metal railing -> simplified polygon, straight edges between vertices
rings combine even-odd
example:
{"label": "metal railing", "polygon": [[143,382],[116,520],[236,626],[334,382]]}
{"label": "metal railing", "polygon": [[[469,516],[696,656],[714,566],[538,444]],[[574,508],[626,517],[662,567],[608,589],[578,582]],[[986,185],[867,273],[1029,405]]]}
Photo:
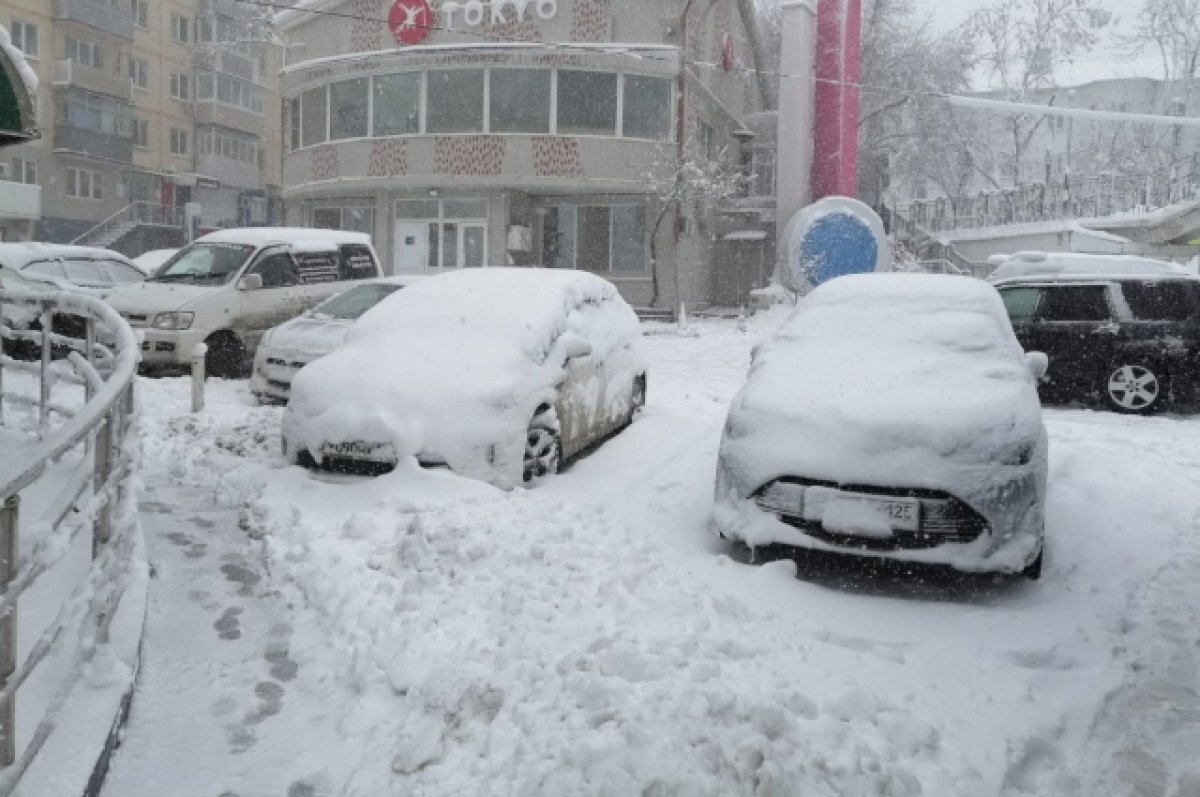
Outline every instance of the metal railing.
{"label": "metal railing", "polygon": [[[121,600],[129,571],[136,521],[126,522],[133,464],[133,394],[140,344],[128,324],[99,298],[72,292],[32,292],[23,289],[0,292],[0,342],[14,354],[37,352],[35,361],[0,354],[0,432],[23,438],[0,459],[0,795],[10,794],[53,732],[62,706],[79,680],[96,645],[107,643],[109,626]],[[17,656],[17,601],[76,546],[86,533],[91,537],[92,565],[22,661]],[[15,707],[23,683],[50,655],[58,656],[68,629],[82,627],[82,638],[94,642],[77,646],[69,669],[22,751],[16,748]],[[21,493],[33,487],[45,493],[42,477],[52,472],[55,484],[66,469],[71,473],[48,506],[37,518],[21,518]],[[53,333],[55,316],[83,319],[82,339]],[[56,397],[56,388],[83,390],[83,405],[75,409]],[[32,310],[40,319],[40,329],[19,328],[5,318],[29,318]],[[20,556],[19,534],[31,534],[26,555]],[[36,397],[21,391],[23,387],[36,382]],[[19,431],[10,421],[26,421]]]}
{"label": "metal railing", "polygon": [[131,203],[71,241],[74,245],[109,245],[126,232],[142,225],[183,228],[183,207],[166,205],[149,202],[139,201]]}

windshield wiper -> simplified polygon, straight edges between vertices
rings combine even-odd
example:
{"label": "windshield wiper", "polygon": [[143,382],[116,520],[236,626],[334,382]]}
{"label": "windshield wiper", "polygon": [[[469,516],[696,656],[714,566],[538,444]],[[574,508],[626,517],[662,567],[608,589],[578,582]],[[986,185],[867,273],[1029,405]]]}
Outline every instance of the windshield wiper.
{"label": "windshield wiper", "polygon": [[153,282],[171,282],[183,280],[189,280],[198,275],[190,273],[178,273],[174,274],[158,275],[147,278],[146,281]]}

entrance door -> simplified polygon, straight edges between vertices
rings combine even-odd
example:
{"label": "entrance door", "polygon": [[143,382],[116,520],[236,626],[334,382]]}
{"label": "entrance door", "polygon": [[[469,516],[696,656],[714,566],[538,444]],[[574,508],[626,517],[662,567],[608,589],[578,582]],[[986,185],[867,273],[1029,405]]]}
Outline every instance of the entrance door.
{"label": "entrance door", "polygon": [[396,222],[395,227],[394,262],[394,273],[399,274],[425,273],[429,254],[429,224],[425,222]]}
{"label": "entrance door", "polygon": [[462,256],[461,261],[464,267],[471,268],[482,268],[486,262],[487,224],[462,224]]}

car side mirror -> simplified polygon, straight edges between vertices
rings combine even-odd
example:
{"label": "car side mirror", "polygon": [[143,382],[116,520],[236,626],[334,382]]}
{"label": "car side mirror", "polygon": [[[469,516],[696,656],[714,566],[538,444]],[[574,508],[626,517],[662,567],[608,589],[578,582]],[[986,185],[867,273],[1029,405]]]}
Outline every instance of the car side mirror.
{"label": "car side mirror", "polygon": [[238,284],[238,290],[243,291],[255,291],[263,289],[263,279],[261,274],[249,274],[241,278]]}
{"label": "car side mirror", "polygon": [[1044,379],[1047,373],[1049,364],[1048,357],[1044,352],[1026,352],[1025,357],[1026,366],[1035,380],[1039,382]]}
{"label": "car side mirror", "polygon": [[578,358],[589,356],[593,350],[589,342],[578,335],[567,331],[560,339],[564,361],[569,361]]}

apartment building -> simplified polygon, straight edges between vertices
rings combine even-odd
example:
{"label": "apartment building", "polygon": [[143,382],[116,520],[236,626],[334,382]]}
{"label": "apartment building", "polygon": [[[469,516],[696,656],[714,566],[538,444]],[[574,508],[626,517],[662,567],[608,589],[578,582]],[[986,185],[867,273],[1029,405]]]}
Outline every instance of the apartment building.
{"label": "apartment building", "polygon": [[31,233],[35,240],[111,246],[131,254],[160,246],[179,245],[191,231],[227,226],[268,223],[277,207],[281,142],[277,80],[282,54],[259,7],[233,0],[5,0],[0,20],[39,78],[38,115],[43,139],[6,150],[0,161],[0,178],[42,186],[42,214]]}

